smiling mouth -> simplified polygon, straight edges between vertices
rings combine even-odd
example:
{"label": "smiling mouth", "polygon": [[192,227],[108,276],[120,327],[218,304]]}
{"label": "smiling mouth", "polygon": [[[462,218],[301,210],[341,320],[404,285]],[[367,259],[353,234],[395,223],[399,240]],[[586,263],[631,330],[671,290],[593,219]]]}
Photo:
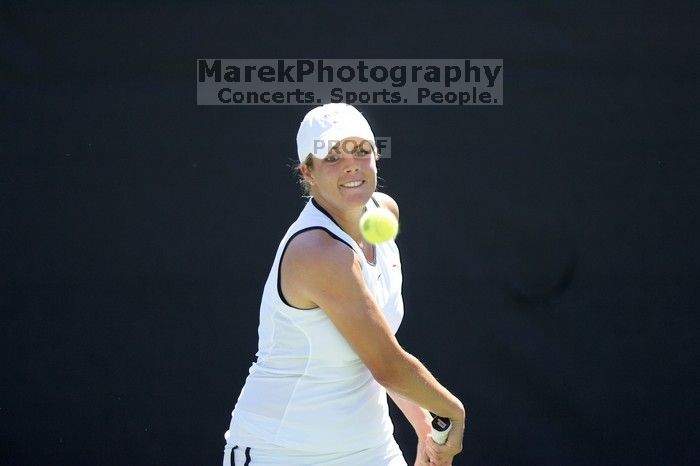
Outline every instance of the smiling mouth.
{"label": "smiling mouth", "polygon": [[339,185],[342,187],[351,189],[356,188],[363,185],[365,182],[365,180],[355,180],[357,181],[352,181]]}

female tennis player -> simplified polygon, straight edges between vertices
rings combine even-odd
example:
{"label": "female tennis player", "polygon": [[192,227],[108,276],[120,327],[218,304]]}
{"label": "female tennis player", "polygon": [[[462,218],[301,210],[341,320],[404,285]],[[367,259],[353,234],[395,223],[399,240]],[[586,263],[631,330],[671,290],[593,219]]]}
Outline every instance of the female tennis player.
{"label": "female tennis player", "polygon": [[[224,466],[332,466],[406,466],[406,462],[394,438],[387,402],[387,393],[407,417],[417,433],[417,466],[447,466],[461,449],[466,413],[461,402],[435,379],[420,361],[403,349],[395,337],[404,312],[401,291],[402,279],[399,252],[393,240],[374,246],[362,240],[358,222],[364,211],[383,205],[399,217],[398,205],[390,196],[377,192],[377,155],[374,135],[367,121],[354,107],[344,104],[327,104],[313,109],[303,118],[297,136],[300,178],[311,198],[280,243],[261,298],[258,352],[233,411],[224,454]],[[453,427],[444,446],[431,440],[430,412],[451,419]]]}

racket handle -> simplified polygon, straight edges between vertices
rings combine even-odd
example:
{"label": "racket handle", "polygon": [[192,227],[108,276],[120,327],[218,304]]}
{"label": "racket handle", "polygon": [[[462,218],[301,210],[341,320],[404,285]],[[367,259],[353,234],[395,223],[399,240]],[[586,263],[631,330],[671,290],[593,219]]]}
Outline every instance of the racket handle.
{"label": "racket handle", "polygon": [[433,415],[433,419],[431,425],[432,429],[431,434],[433,441],[439,444],[444,444],[447,439],[452,426],[450,419],[443,417]]}

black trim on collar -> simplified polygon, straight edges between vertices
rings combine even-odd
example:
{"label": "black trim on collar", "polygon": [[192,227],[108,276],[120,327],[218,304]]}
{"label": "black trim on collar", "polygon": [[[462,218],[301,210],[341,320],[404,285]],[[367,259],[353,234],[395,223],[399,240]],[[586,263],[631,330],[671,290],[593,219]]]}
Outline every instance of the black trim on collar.
{"label": "black trim on collar", "polygon": [[313,198],[312,197],[311,201],[314,206],[321,212],[325,215],[335,224],[340,228],[340,226],[330,214]]}
{"label": "black trim on collar", "polygon": [[[316,198],[311,198],[311,201],[314,206],[321,212],[329,218],[335,224],[340,227],[340,226],[335,220],[315,199]],[[380,207],[380,203],[376,200],[374,196],[371,196],[371,199],[374,203],[376,207]]]}
{"label": "black trim on collar", "polygon": [[[332,222],[342,230],[342,228],[328,212],[312,197],[311,200],[312,204],[322,213],[328,217]],[[376,266],[377,260],[377,249],[375,245],[372,245],[374,257],[374,261],[368,261],[365,256],[365,261],[371,266]],[[380,207],[380,203],[371,195],[371,199],[377,207]],[[339,238],[329,231],[325,230],[331,235],[347,244],[352,248],[350,245],[343,240]]]}

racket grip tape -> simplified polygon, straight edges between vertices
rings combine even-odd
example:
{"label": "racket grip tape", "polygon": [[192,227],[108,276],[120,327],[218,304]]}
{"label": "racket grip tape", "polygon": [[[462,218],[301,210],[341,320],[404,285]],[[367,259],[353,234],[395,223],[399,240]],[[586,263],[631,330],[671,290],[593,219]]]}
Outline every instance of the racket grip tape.
{"label": "racket grip tape", "polygon": [[438,416],[431,413],[433,417],[431,424],[432,429],[431,434],[433,441],[439,444],[444,444],[447,439],[452,426],[450,419],[443,417]]}

